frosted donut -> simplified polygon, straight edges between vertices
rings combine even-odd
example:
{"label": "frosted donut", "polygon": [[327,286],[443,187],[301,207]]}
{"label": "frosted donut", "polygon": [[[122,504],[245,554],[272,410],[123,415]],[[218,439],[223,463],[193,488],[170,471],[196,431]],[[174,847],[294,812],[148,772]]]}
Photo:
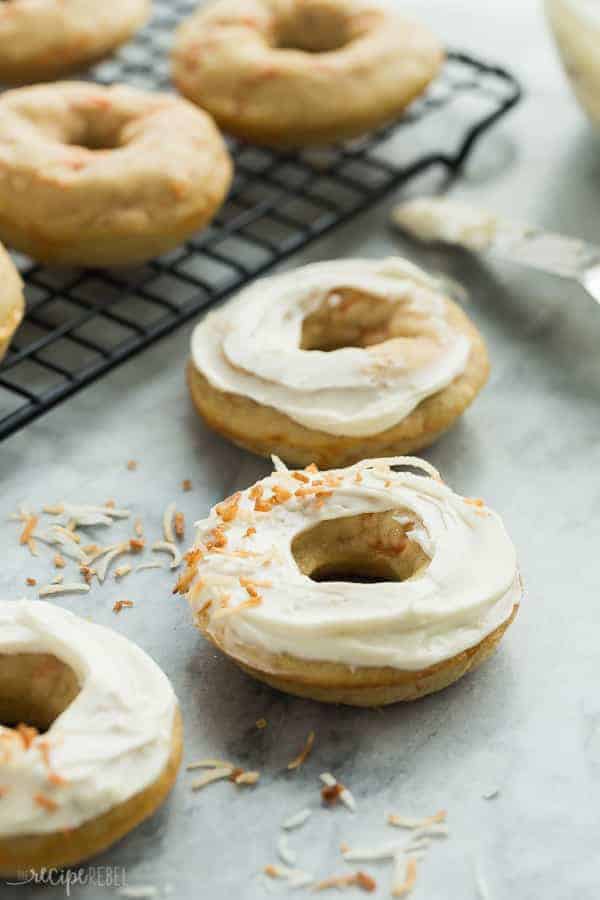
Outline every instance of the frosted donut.
{"label": "frosted donut", "polygon": [[101,266],[138,263],[171,249],[207,224],[220,206],[229,187],[233,167],[223,141],[211,118],[188,102],[167,94],[146,92],[125,86],[106,87],[82,82],[65,82],[11,90],[0,96],[0,239],[38,260],[52,264]]}
{"label": "frosted donut", "polygon": [[127,40],[149,18],[150,0],[121,0],[104,4],[94,0],[9,0],[0,4],[0,81],[13,84],[56,78],[74,68],[88,64],[102,57]]}
{"label": "frosted donut", "polygon": [[341,260],[315,264],[254,283],[217,311],[207,316],[193,332],[188,382],[197,409],[211,427],[239,445],[263,455],[274,453],[295,464],[343,465],[367,457],[412,452],[433,442],[469,405],[487,379],[489,366],[485,346],[479,333],[458,306],[446,297],[439,283],[401,258],[378,260]]}
{"label": "frosted donut", "polygon": [[0,362],[4,356],[12,338],[22,319],[25,307],[22,282],[19,274],[11,259],[0,243]]}
{"label": "frosted donut", "polygon": [[175,781],[182,750],[182,724],[176,697],[166,676],[146,653],[119,634],[82,619],[54,605],[36,600],[0,603],[0,723],[22,724],[15,729],[0,725],[0,876],[75,864],[107,848],[150,815],[163,802]]}
{"label": "frosted donut", "polygon": [[[447,686],[485,660],[495,648],[517,611],[522,595],[515,551],[499,517],[482,503],[456,495],[426,462],[408,457],[364,461],[347,469],[289,471],[280,463],[272,475],[212,508],[208,518],[198,524],[197,538],[178,588],[186,592],[197,626],[212,643],[254,677],[286,692],[325,701],[367,706],[414,699]],[[427,474],[393,470],[392,466],[410,466]],[[366,577],[377,579],[377,583],[355,583]]]}
{"label": "frosted donut", "polygon": [[325,143],[360,134],[397,117],[414,98],[424,91],[441,67],[444,52],[429,30],[370,0],[220,0],[197,11],[178,31],[173,57],[173,78],[180,92],[210,112],[224,130],[252,142],[276,145],[297,145]]}

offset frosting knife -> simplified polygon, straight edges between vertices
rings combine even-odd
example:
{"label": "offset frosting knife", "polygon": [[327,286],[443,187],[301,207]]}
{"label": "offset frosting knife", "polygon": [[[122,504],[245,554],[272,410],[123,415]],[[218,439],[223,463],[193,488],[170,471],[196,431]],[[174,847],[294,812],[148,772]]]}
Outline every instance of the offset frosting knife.
{"label": "offset frosting knife", "polygon": [[421,198],[396,206],[392,212],[392,223],[413,237],[426,242],[441,242],[462,247],[471,251],[492,255],[557,276],[577,281],[596,302],[600,303],[600,248],[582,241],[501,219],[489,213],[440,198]]}

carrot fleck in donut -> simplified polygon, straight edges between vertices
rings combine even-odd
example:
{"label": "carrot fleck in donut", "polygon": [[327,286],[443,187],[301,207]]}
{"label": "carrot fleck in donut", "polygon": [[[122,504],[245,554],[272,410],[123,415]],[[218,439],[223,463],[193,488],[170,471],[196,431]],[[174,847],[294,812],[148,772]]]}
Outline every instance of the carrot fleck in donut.
{"label": "carrot fleck in donut", "polygon": [[432,443],[470,404],[488,377],[488,356],[481,336],[459,307],[445,296],[439,283],[405,260],[393,258],[382,260],[341,260],[315,264],[256,282],[218,310],[208,315],[194,330],[188,380],[195,407],[211,427],[239,445],[265,456],[274,453],[295,464],[317,463],[336,467],[368,457],[412,452]]}
{"label": "carrot fleck in donut", "polygon": [[65,82],[10,90],[0,97],[0,239],[38,260],[53,264],[101,266],[140,262],[169,250],[208,223],[223,201],[231,180],[232,164],[223,141],[211,118],[188,102],[167,94],[146,92],[122,85],[108,87],[78,82]]}
{"label": "carrot fleck in donut", "polygon": [[422,92],[439,71],[443,58],[442,48],[426,28],[368,0],[218,0],[214,4],[200,9],[180,27],[173,54],[174,79],[179,91],[210,112],[227,132],[257,143],[277,145],[300,145],[325,143],[360,134],[397,117],[414,98]]}
{"label": "carrot fleck in donut", "polygon": [[151,3],[147,0],[122,0],[118,2],[102,3],[97,0],[9,0],[0,3],[0,82],[16,84],[53,79],[73,69],[95,61],[126,41],[147,20]]}
{"label": "carrot fleck in donut", "polygon": [[368,706],[415,699],[444,688],[478,666],[491,654],[518,611],[522,592],[514,548],[498,516],[481,501],[461,497],[444,484],[434,468],[420,459],[403,457],[363,461],[350,468],[320,472],[315,467],[291,472],[276,459],[275,473],[213,508],[201,523],[178,588],[188,596],[196,625],[211,642],[254,677],[284,691],[328,702]]}
{"label": "carrot fleck in donut", "polygon": [[3,602],[0,607],[0,724],[0,876],[75,864],[107,848],[153,812],[163,802],[175,781],[182,750],[182,723],[177,702],[169,680],[148,655],[119,634],[79,618],[66,610],[41,601]]}
{"label": "carrot fleck in donut", "polygon": [[3,358],[11,340],[22,319],[25,307],[22,282],[19,273],[4,248],[0,244],[0,360]]}

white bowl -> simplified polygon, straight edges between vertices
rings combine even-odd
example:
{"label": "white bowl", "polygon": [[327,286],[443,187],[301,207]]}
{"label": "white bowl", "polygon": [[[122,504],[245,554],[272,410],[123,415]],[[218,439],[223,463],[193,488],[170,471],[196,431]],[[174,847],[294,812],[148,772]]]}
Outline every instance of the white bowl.
{"label": "white bowl", "polygon": [[600,126],[600,0],[545,0],[546,13],[554,34],[564,67],[569,78],[574,92],[581,105],[593,122]]}

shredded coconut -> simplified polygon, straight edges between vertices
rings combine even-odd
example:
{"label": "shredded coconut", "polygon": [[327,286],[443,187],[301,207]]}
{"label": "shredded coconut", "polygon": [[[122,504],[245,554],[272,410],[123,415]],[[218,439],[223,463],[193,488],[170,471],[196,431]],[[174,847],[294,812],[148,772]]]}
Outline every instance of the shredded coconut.
{"label": "shredded coconut", "polygon": [[277,851],[281,859],[286,865],[293,866],[296,864],[297,858],[297,853],[290,848],[288,840],[285,833],[278,838],[277,845]]}
{"label": "shredded coconut", "polygon": [[174,543],[166,541],[158,541],[153,544],[151,548],[153,552],[163,552],[171,554],[172,558],[170,565],[170,569],[174,570],[179,566],[182,560],[182,555]]}
{"label": "shredded coconut", "polygon": [[171,502],[164,511],[162,522],[164,540],[169,543],[174,544],[175,540],[175,534],[173,524],[173,520],[176,508],[176,502]]}
{"label": "shredded coconut", "polygon": [[74,593],[86,593],[90,591],[90,587],[88,584],[77,582],[72,583],[58,584],[50,584],[41,588],[38,595],[41,598],[54,595]]}
{"label": "shredded coconut", "polygon": [[306,808],[301,810],[297,813],[291,816],[282,823],[281,827],[286,830],[293,830],[303,826],[312,814],[312,810]]}

